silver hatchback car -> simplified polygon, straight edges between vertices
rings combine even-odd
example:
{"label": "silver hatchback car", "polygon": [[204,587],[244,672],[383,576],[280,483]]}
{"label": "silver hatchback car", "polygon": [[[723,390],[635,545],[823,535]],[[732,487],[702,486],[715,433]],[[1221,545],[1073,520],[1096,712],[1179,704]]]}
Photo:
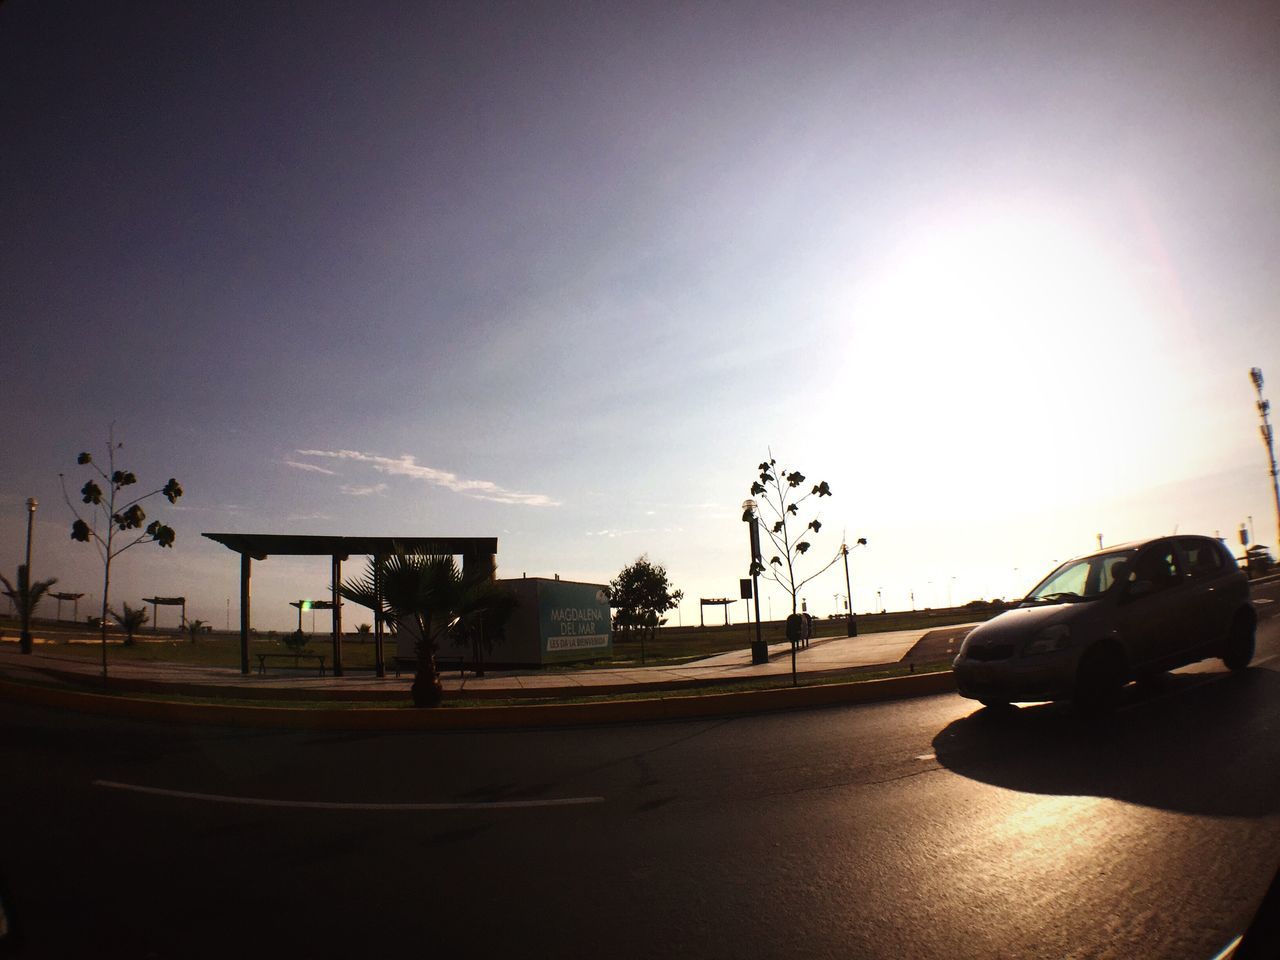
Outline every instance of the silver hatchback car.
{"label": "silver hatchback car", "polygon": [[1017,701],[1072,700],[1089,707],[1108,705],[1127,682],[1207,658],[1220,656],[1231,670],[1245,669],[1253,657],[1256,620],[1246,577],[1225,545],[1212,537],[1174,536],[1119,546],[1065,563],[1053,571],[1015,607],[976,627],[966,638],[953,664],[959,693],[993,707]]}

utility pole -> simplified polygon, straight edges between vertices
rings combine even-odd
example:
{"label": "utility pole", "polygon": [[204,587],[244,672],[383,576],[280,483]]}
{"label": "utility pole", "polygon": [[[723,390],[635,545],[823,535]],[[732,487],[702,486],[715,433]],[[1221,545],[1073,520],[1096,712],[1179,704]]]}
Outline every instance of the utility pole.
{"label": "utility pole", "polygon": [[763,640],[760,619],[758,580],[758,574],[762,568],[757,505],[756,500],[748,499],[742,503],[743,521],[749,523],[749,541],[751,556],[750,571],[754,597],[756,628],[756,638],[752,645],[752,665],[760,665],[768,662],[767,646]]}
{"label": "utility pole", "polygon": [[1280,550],[1280,481],[1277,474],[1277,463],[1275,455],[1273,429],[1269,421],[1270,404],[1263,396],[1263,374],[1260,368],[1251,368],[1250,375],[1258,396],[1256,404],[1261,421],[1260,432],[1267,449],[1277,520],[1277,546]]}
{"label": "utility pole", "polygon": [[[853,637],[857,636],[856,616],[853,609],[848,557],[851,549],[845,540],[841,546],[841,553],[843,557],[846,578],[847,630],[847,637]],[[857,538],[854,547],[861,546],[866,546],[867,542],[866,538]]]}
{"label": "utility pole", "polygon": [[23,600],[24,606],[21,612],[20,653],[31,654],[33,649],[33,640],[30,627],[33,611],[31,603],[31,591],[33,582],[31,565],[33,520],[38,503],[37,498],[31,497],[26,502],[28,517],[26,541],[25,565],[20,572],[18,587],[20,593],[24,594]]}

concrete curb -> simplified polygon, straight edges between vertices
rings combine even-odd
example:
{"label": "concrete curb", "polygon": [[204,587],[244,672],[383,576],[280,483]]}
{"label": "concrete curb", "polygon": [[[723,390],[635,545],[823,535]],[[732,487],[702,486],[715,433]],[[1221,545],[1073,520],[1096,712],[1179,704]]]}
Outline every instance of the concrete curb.
{"label": "concrete curb", "polygon": [[[408,685],[378,689],[350,689],[210,684],[112,676],[109,685],[111,694],[175,695],[205,698],[322,702],[327,701],[374,704],[407,700],[410,694]],[[744,676],[662,680],[651,682],[486,689],[446,687],[445,701],[461,699],[541,700],[640,693],[673,692],[694,687],[723,687],[728,694],[737,686],[758,681],[762,676]],[[806,681],[844,678],[857,683],[857,673],[888,670],[900,666],[900,660],[856,667],[842,667],[800,672]],[[79,688],[90,694],[89,686],[101,686],[99,679],[87,673],[33,664],[28,670]],[[783,682],[789,674],[775,674],[768,676]]]}
{"label": "concrete curb", "polygon": [[229,726],[364,731],[452,731],[507,728],[538,728],[731,716],[774,711],[892,700],[950,692],[956,688],[950,671],[860,682],[697,696],[583,703],[442,708],[433,710],[356,708],[340,710],[200,704],[128,698],[42,687],[0,680],[0,697],[13,701],[87,713],[143,720]]}

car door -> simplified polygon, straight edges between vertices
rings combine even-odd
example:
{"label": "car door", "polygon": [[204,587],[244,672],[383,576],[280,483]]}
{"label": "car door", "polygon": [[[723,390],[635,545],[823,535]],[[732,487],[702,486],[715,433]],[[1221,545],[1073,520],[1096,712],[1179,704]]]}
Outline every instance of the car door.
{"label": "car door", "polygon": [[1198,628],[1188,622],[1196,605],[1191,585],[1184,579],[1177,548],[1172,540],[1162,540],[1150,545],[1139,552],[1133,563],[1133,572],[1127,591],[1117,606],[1118,627],[1132,668],[1137,672],[1147,669],[1159,669],[1176,662],[1193,642]]}
{"label": "car door", "polygon": [[1230,599],[1221,588],[1223,584],[1224,564],[1220,549],[1212,542],[1200,537],[1181,537],[1176,540],[1183,580],[1188,594],[1187,623],[1187,646],[1189,650],[1208,646],[1224,632],[1230,617],[1224,606]]}

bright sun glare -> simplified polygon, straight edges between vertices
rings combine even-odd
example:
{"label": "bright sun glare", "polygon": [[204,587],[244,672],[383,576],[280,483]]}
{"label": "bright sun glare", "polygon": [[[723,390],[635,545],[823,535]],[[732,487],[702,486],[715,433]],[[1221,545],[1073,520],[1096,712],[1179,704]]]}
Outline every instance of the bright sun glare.
{"label": "bright sun glare", "polygon": [[[933,208],[904,222],[873,263],[853,271],[829,302],[832,317],[840,317],[838,369],[853,375],[829,377],[814,407],[823,413],[807,426],[817,438],[851,435],[850,444],[828,445],[832,473],[850,478],[857,514],[851,524],[913,529],[937,551],[965,551],[962,531],[981,519],[1011,557],[1003,571],[972,570],[972,556],[936,560],[964,569],[973,582],[956,587],[975,595],[1008,592],[1014,564],[1036,569],[1090,548],[1106,501],[1124,489],[1140,489],[1188,471],[1176,417],[1167,416],[1179,331],[1168,325],[1172,311],[1155,256],[1133,232],[1121,234],[1074,211],[1030,202],[974,202]],[[921,564],[910,549],[884,546],[876,554],[881,578],[907,580]]]}
{"label": "bright sun glare", "polygon": [[1054,464],[1043,480],[1066,492],[1099,461],[1065,453],[1084,449],[1113,458],[1116,468],[1141,461],[1142,449],[1155,438],[1128,430],[1116,410],[1126,397],[1144,392],[1156,377],[1158,340],[1156,314],[1118,252],[1081,220],[1051,210],[999,207],[957,209],[914,222],[855,296],[848,348],[866,374],[854,388],[867,408],[886,412],[864,424],[874,448],[899,463],[918,461],[922,427],[928,424],[930,454],[972,461],[981,452],[984,471],[956,471],[952,481],[975,508],[1006,503],[1006,494],[989,484],[990,473],[1014,464]]}

